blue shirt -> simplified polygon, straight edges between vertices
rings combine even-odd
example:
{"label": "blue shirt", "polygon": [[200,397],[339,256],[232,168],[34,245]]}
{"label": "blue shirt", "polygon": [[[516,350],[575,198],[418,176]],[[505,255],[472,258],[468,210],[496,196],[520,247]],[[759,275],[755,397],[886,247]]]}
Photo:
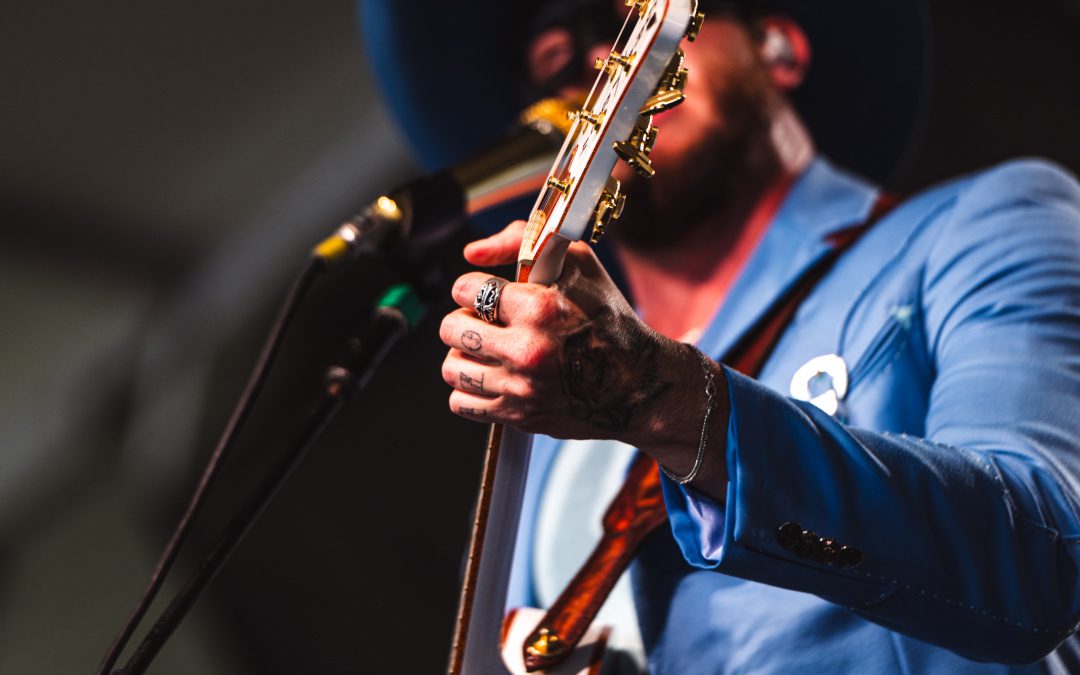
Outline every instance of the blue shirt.
{"label": "blue shirt", "polygon": [[[1080,616],[1080,188],[1069,175],[1043,161],[1018,161],[946,184],[904,201],[847,252],[804,302],[756,381],[727,371],[731,408],[727,434],[727,499],[723,505],[664,480],[670,527],[648,539],[631,570],[638,617],[652,673],[684,675],[733,672],[962,673],[1080,672],[1080,649],[1074,635]],[[829,234],[866,220],[878,191],[818,159],[797,181],[737,283],[698,345],[718,359],[828,247]],[[785,396],[792,374],[811,357],[839,353],[850,367],[850,384],[836,417]],[[776,536],[787,521],[862,551],[861,566],[846,570],[797,555]],[[536,444],[510,602],[528,601],[530,520],[556,441],[542,439]]]}

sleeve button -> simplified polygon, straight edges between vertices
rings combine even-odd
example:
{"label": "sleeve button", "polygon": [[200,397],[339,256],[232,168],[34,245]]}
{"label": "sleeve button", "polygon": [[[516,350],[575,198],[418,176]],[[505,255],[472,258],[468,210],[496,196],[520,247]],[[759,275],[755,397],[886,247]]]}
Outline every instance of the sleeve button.
{"label": "sleeve button", "polygon": [[817,550],[818,544],[818,536],[815,532],[807,530],[802,530],[799,535],[793,550],[796,555],[803,558],[812,558]]}
{"label": "sleeve button", "polygon": [[800,524],[793,522],[786,522],[779,527],[776,535],[778,541],[783,548],[791,550],[795,548],[802,533],[802,528]]}
{"label": "sleeve button", "polygon": [[848,546],[842,546],[837,553],[836,558],[836,563],[840,566],[846,569],[853,569],[859,567],[862,561],[862,553],[860,549]]}
{"label": "sleeve button", "polygon": [[840,547],[834,539],[828,538],[820,538],[816,559],[820,562],[832,565],[836,563]]}

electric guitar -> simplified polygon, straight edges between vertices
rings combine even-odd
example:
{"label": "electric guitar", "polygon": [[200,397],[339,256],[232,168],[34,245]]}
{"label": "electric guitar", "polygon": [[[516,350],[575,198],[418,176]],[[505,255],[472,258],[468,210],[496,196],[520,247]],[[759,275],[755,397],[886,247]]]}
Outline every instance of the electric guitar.
{"label": "electric guitar", "polygon": [[[655,173],[649,155],[658,134],[651,117],[682,102],[687,75],[680,43],[684,37],[692,42],[703,20],[695,0],[626,0],[629,14],[609,55],[595,64],[600,73],[581,109],[572,112],[573,124],[529,218],[520,249],[517,276],[519,282],[551,284],[559,277],[569,243],[587,238],[594,244],[624,209],[625,196],[611,173],[620,158],[645,177]],[[494,424],[489,439],[472,532],[449,667],[449,675],[480,675],[524,673],[522,647],[540,615],[534,610],[504,615],[508,582],[531,449],[531,435]],[[593,629],[562,665],[548,673],[597,673],[606,635],[603,629]],[[558,636],[548,636],[527,648],[541,650],[552,648]]]}

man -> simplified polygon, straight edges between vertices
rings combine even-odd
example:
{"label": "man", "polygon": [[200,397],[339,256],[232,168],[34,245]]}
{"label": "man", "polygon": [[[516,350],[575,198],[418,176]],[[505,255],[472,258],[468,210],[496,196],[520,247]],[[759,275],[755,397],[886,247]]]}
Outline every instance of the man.
{"label": "man", "polygon": [[[1075,672],[1080,663],[1074,631],[1080,616],[1080,413],[1080,189],[1072,178],[1044,162],[1014,162],[925,192],[888,211],[814,286],[755,381],[715,362],[826,251],[835,235],[871,220],[879,190],[818,156],[804,110],[792,102],[829,46],[804,27],[810,17],[706,5],[715,11],[686,55],[691,73],[687,104],[664,118],[653,159],[659,175],[648,185],[623,172],[631,192],[616,251],[637,309],[629,306],[586,245],[571,246],[564,274],[553,288],[510,283],[501,291],[500,326],[481,321],[471,306],[488,273],[469,273],[455,282],[453,296],[462,308],[445,318],[440,333],[450,350],[443,368],[453,412],[476,420],[501,422],[555,438],[621,442],[538,443],[518,580],[532,598],[548,603],[573,572],[558,560],[574,543],[558,533],[583,511],[580,496],[622,474],[636,447],[661,463],[670,527],[647,540],[633,566],[633,606],[616,617],[625,631],[639,633],[650,672]],[[573,64],[587,62],[581,3],[562,3],[536,20],[526,54],[532,84],[571,88],[579,83]],[[514,261],[522,229],[519,223],[465,248],[469,263],[487,267]],[[840,566],[792,543],[791,529],[819,534],[859,553]],[[818,14],[852,9],[843,3],[813,3]],[[705,395],[708,381],[718,385],[715,400]]]}

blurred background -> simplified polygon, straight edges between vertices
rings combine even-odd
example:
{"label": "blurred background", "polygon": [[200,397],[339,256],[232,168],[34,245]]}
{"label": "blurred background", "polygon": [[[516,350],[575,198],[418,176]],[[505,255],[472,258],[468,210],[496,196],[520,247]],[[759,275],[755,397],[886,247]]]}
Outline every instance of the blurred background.
{"label": "blurred background", "polygon": [[[0,674],[90,673],[142,589],[175,518],[237,397],[279,300],[312,245],[363,204],[420,171],[382,104],[358,40],[353,0],[187,2],[6,2],[0,29],[0,514]],[[436,306],[327,434],[160,657],[155,673],[439,672],[445,662],[471,503],[477,483],[484,429],[448,414],[439,369],[443,353],[434,330],[449,301]],[[931,6],[935,69],[925,131],[893,188],[906,191],[1016,155],[1041,155],[1080,170],[1080,3],[1075,0],[967,0]],[[361,327],[376,289],[394,278],[394,271],[373,260],[324,283],[303,309],[263,402],[192,540],[192,550],[203,547],[302,418],[331,356]],[[445,248],[446,279],[457,273],[462,237]],[[449,61],[431,65],[459,77],[464,66]],[[191,556],[176,569],[180,579],[190,570]]]}

